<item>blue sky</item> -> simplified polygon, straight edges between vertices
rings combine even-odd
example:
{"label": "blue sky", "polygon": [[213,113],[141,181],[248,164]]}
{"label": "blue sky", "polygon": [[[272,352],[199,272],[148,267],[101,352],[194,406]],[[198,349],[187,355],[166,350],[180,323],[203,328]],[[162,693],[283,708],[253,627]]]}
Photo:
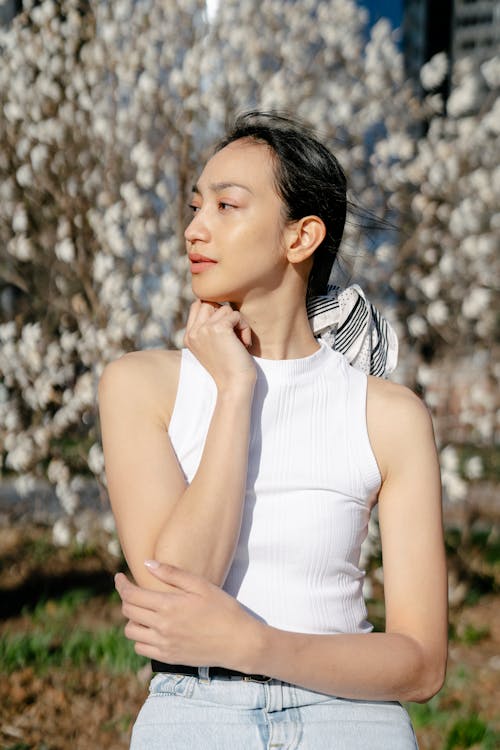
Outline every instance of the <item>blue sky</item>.
{"label": "blue sky", "polygon": [[395,28],[400,27],[402,22],[403,0],[358,0],[359,4],[364,6],[370,11],[370,25],[376,22],[381,17],[388,17],[391,21],[393,27]]}
{"label": "blue sky", "polygon": [[[391,21],[394,28],[401,26],[402,18],[402,12],[403,0],[358,0],[359,4],[364,6],[370,11],[370,26],[382,17],[388,17]],[[220,0],[207,0],[207,5],[209,16],[214,13]]]}

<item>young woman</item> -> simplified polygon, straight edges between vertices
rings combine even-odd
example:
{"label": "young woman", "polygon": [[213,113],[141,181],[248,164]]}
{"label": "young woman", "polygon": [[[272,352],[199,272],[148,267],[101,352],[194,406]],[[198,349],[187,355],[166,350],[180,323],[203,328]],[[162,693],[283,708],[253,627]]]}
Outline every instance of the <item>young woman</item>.
{"label": "young woman", "polygon": [[[408,389],[354,369],[344,356],[313,335],[306,306],[312,295],[324,294],[342,235],[346,211],[346,180],[336,159],[307,129],[274,114],[251,113],[241,116],[203,170],[192,192],[193,217],[185,233],[195,300],[188,315],[183,351],[146,351],[129,354],[108,366],[100,382],[99,399],[108,486],[121,544],[135,582],[120,574],[115,578],[127,623],[125,631],[138,653],[152,658],[155,676],[132,733],[132,749],[219,750],[279,748],[290,750],[405,750],[417,747],[411,723],[401,701],[426,701],[443,686],[447,650],[447,590],[442,530],[439,470],[430,415],[421,401]],[[383,553],[386,631],[375,634],[366,619],[359,556],[371,510],[377,501]]]}

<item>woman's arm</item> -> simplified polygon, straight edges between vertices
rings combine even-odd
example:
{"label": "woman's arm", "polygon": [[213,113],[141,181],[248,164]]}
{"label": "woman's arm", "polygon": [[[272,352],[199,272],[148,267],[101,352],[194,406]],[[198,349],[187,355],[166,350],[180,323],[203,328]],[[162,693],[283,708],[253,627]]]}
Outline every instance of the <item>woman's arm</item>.
{"label": "woman's arm", "polygon": [[439,468],[430,416],[421,401],[408,389],[371,378],[368,418],[370,436],[383,478],[379,499],[379,516],[383,547],[386,633],[317,635],[288,632],[265,625],[250,616],[229,595],[205,581],[182,571],[161,567],[151,573],[175,587],[175,594],[157,596],[132,585],[122,576],[117,577],[117,586],[123,601],[123,612],[130,620],[125,634],[136,642],[136,652],[167,662],[193,664],[216,664],[250,673],[264,674],[328,694],[355,699],[425,701],[439,690],[444,680],[447,652],[447,581],[442,526]]}
{"label": "woman's arm", "polygon": [[151,588],[166,588],[148,574],[143,565],[144,559],[154,557],[198,574],[217,584],[223,583],[232,560],[240,529],[246,481],[251,406],[256,373],[253,361],[233,330],[235,325],[241,324],[241,316],[228,308],[217,308],[199,301],[192,306],[186,337],[190,346],[213,374],[217,387],[217,398],[199,467],[190,485],[186,483],[167,432],[169,415],[165,413],[164,402],[178,379],[180,352],[139,352],[128,355],[106,367],[99,385],[99,407],[108,489],[120,539],[125,556],[136,581]]}
{"label": "woman's arm", "polygon": [[386,633],[323,635],[306,635],[269,628],[260,628],[261,640],[254,657],[245,666],[246,671],[270,674],[277,678],[342,697],[366,699],[426,701],[442,687],[445,673],[447,654],[447,579],[442,527],[441,490],[439,466],[430,416],[422,401],[406,388],[370,378],[368,408],[368,421],[370,436],[383,478],[379,499],[379,515],[383,557]]}

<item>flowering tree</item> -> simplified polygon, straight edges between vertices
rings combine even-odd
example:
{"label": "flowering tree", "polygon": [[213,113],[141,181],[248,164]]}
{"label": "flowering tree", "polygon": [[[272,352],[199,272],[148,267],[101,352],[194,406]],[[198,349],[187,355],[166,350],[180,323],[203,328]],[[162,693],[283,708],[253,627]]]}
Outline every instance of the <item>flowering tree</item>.
{"label": "flowering tree", "polygon": [[424,101],[426,130],[405,153],[389,141],[377,143],[372,160],[377,181],[384,183],[392,193],[390,201],[400,216],[401,240],[398,244],[384,244],[378,252],[393,269],[391,284],[397,296],[398,319],[402,330],[403,354],[410,384],[421,388],[437,419],[438,439],[444,447],[442,453],[443,483],[451,500],[465,500],[468,493],[466,479],[480,479],[483,467],[478,455],[470,457],[465,466],[465,476],[460,476],[458,456],[452,442],[474,442],[478,445],[493,445],[498,438],[497,382],[498,314],[494,304],[495,277],[498,279],[500,223],[497,209],[500,199],[499,137],[500,133],[500,58],[494,58],[477,67],[472,59],[462,59],[452,72],[452,92],[446,104],[446,117],[441,96],[435,93],[447,72],[448,62],[444,54],[438,54],[423,67],[421,77],[423,87],[428,93]]}
{"label": "flowering tree", "polygon": [[[352,0],[295,0],[225,0],[209,23],[202,0],[24,1],[24,12],[0,33],[0,99],[4,116],[0,123],[0,344],[0,430],[5,468],[18,473],[20,489],[28,489],[37,476],[49,476],[67,513],[75,511],[82,474],[90,470],[104,482],[103,463],[95,419],[96,382],[105,364],[129,349],[180,345],[185,309],[191,297],[182,237],[192,176],[235,111],[256,107],[288,110],[310,122],[334,150],[347,172],[355,201],[382,217],[389,207],[394,222],[402,216],[402,235],[393,232],[372,257],[355,222],[347,224],[346,254],[363,257],[357,272],[379,303],[391,286],[397,300],[398,328],[412,345],[404,358],[413,363],[421,386],[433,371],[432,357],[454,350],[457,340],[468,340],[477,352],[491,347],[493,323],[489,301],[494,233],[499,230],[491,216],[500,176],[491,164],[500,122],[493,99],[499,68],[489,62],[476,77],[470,70],[458,71],[459,81],[443,118],[441,101],[431,93],[422,107],[404,79],[402,61],[387,22],[378,22],[366,42],[366,12]],[[444,60],[438,58],[423,72],[431,89],[438,84]],[[472,113],[478,85],[491,91],[480,114]],[[427,133],[415,138],[423,116],[427,117]]]}
{"label": "flowering tree", "polygon": [[[380,216],[385,216],[386,190],[371,178],[369,158],[375,139],[385,140],[407,130],[411,112],[418,112],[418,104],[409,85],[404,82],[402,57],[393,40],[391,27],[387,21],[381,21],[373,28],[367,42],[367,11],[354,2],[342,0],[331,2],[313,2],[306,0],[290,3],[279,0],[228,0],[222,3],[211,32],[203,69],[212,81],[206,102],[212,121],[217,122],[221,115],[251,107],[283,109],[310,123],[335,153],[347,173],[354,203]],[[356,271],[362,275],[369,258],[362,257],[366,236],[360,232],[356,215],[352,215],[346,226],[344,249],[349,266],[358,255],[363,259]],[[389,112],[385,106],[388,99],[392,104]],[[216,104],[211,110],[210,100]]]}
{"label": "flowering tree", "polygon": [[[20,489],[29,490],[35,476],[46,473],[67,512],[75,510],[82,476],[87,466],[103,480],[102,455],[95,426],[95,384],[106,362],[133,348],[164,344],[174,339],[185,291],[185,272],[180,254],[187,180],[196,152],[192,140],[192,113],[199,110],[197,63],[204,25],[191,22],[205,6],[196,0],[172,3],[135,3],[124,0],[112,4],[46,0],[41,3],[24,2],[25,11],[1,35],[0,97],[4,116],[0,123],[0,241],[3,248],[0,269],[3,322],[0,326],[0,431],[5,467],[18,473]],[[68,462],[71,445],[77,448]]]}

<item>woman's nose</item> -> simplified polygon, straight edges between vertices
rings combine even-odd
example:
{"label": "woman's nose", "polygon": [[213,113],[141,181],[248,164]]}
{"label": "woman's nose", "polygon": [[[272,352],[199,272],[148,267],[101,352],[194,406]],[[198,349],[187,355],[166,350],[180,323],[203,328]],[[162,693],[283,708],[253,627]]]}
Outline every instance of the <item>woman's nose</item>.
{"label": "woman's nose", "polygon": [[194,215],[191,221],[186,228],[184,234],[186,241],[192,243],[198,240],[203,241],[207,241],[209,238],[209,231],[205,219],[202,215],[201,209],[198,209]]}

